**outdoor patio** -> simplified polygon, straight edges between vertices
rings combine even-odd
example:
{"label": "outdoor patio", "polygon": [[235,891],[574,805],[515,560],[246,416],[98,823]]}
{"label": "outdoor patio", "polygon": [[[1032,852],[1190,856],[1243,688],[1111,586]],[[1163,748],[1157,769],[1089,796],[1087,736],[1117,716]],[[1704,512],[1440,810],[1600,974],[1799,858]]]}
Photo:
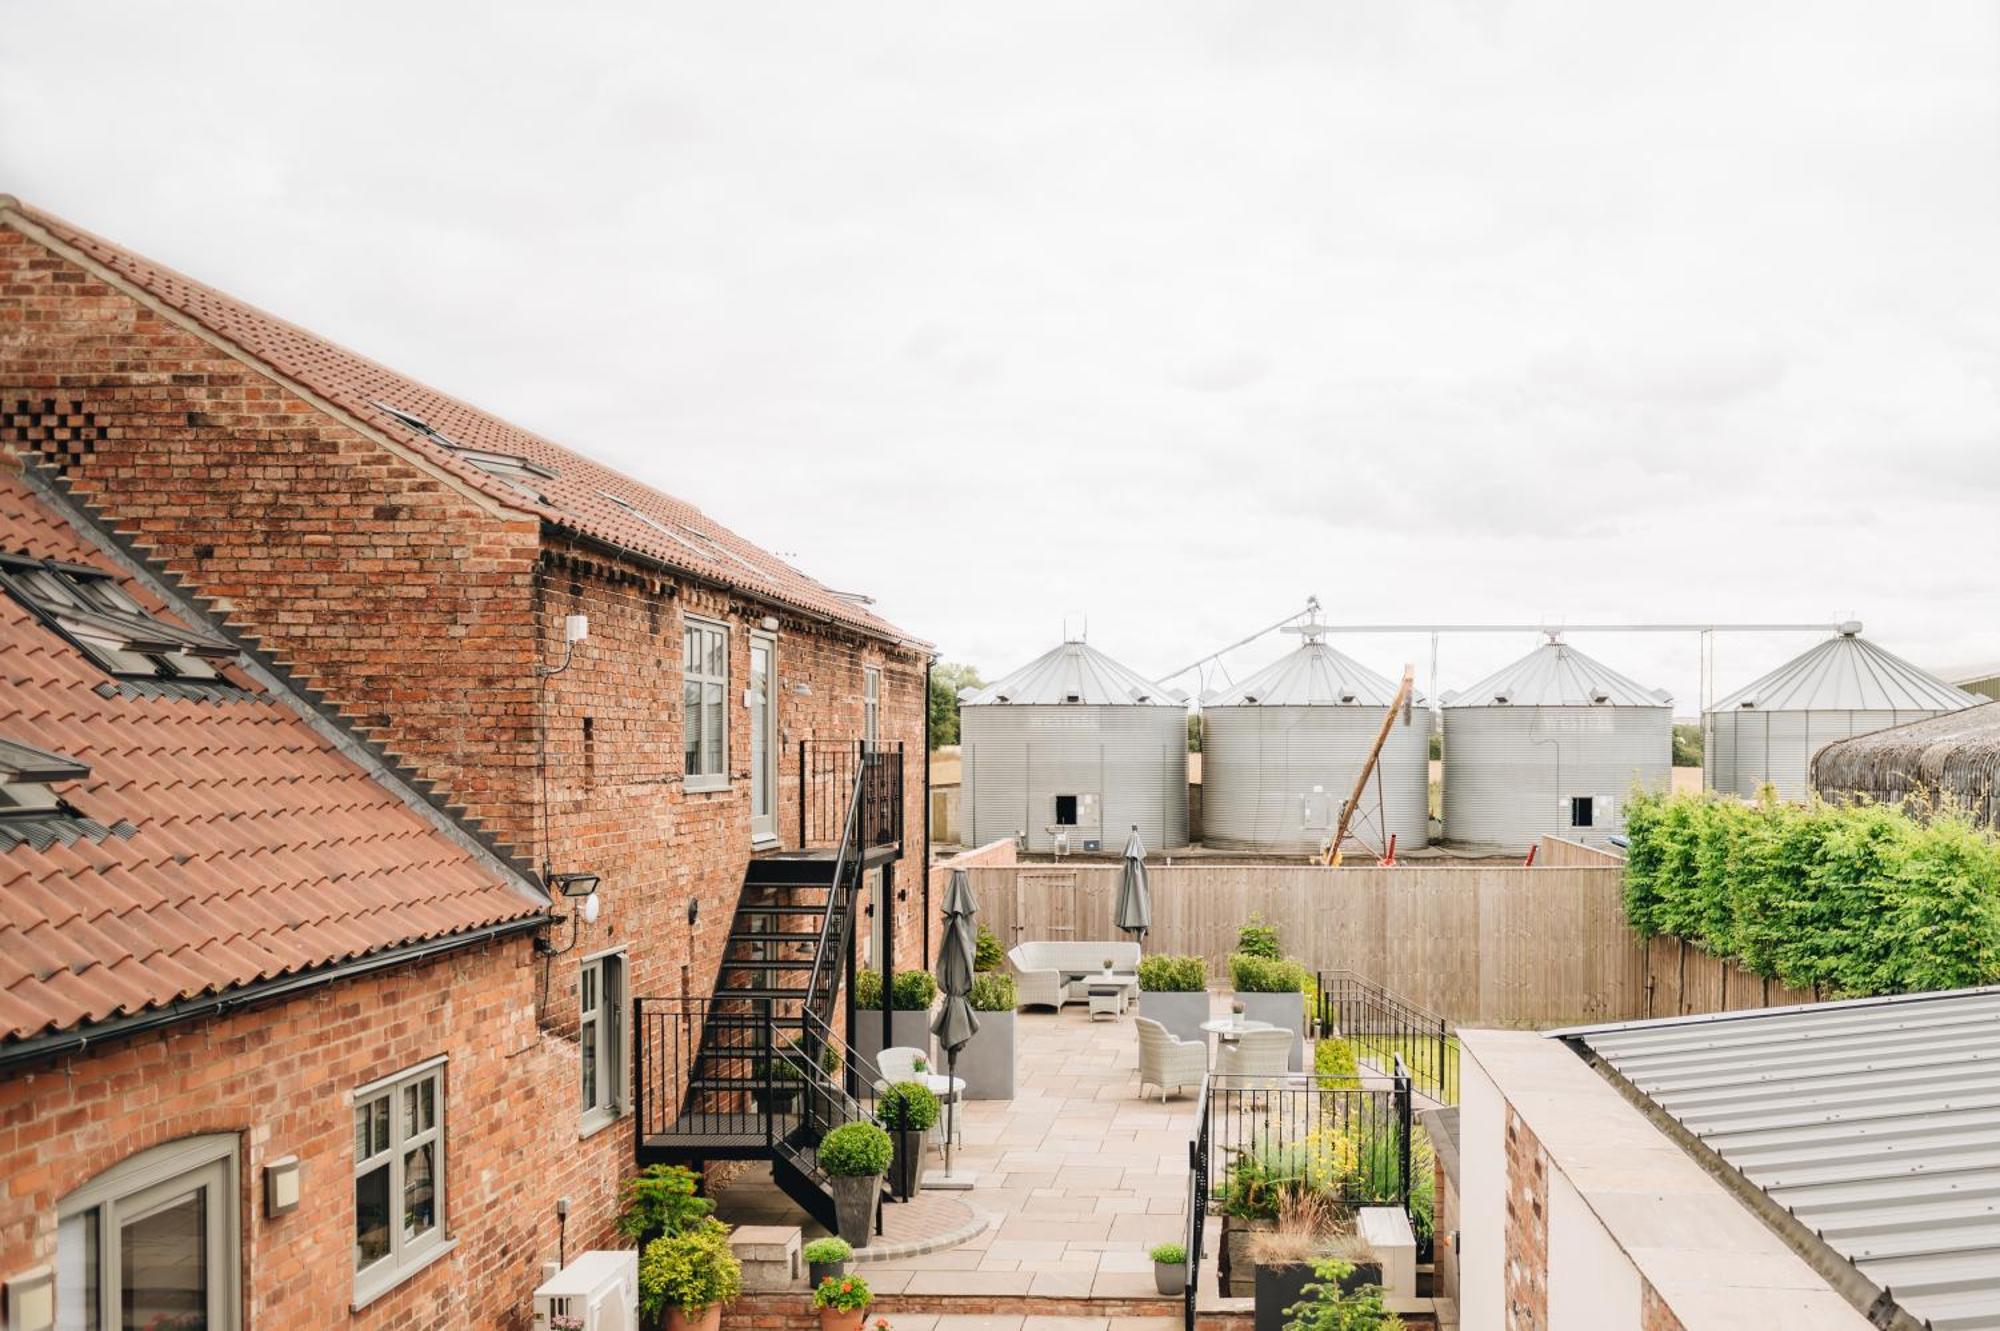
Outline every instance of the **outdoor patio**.
{"label": "outdoor patio", "polygon": [[[883,1241],[907,1254],[863,1262],[858,1268],[878,1294],[1007,1295],[1078,1298],[1157,1298],[1148,1248],[1184,1236],[1195,1093],[1187,1090],[1162,1104],[1156,1090],[1141,1100],[1137,1080],[1137,1039],[1132,1012],[1113,1020],[1092,1020],[1079,1003],[1060,1012],[1024,1011],[1017,1015],[1017,1093],[1012,1101],[970,1101],[960,1106],[963,1139],[954,1156],[954,1171],[977,1174],[970,1191],[924,1190],[913,1203],[885,1208]],[[730,1223],[805,1224],[810,1238],[819,1231],[772,1185],[767,1168],[758,1167],[718,1194],[719,1214]],[[932,1154],[932,1172],[942,1171],[942,1157]]]}

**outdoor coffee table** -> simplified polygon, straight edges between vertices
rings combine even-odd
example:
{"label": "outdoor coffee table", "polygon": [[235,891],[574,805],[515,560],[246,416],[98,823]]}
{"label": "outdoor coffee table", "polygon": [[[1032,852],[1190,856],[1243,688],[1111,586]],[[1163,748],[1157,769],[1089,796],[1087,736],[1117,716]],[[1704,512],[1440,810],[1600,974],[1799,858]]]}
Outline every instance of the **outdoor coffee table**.
{"label": "outdoor coffee table", "polygon": [[1131,992],[1137,986],[1137,975],[1129,973],[1097,972],[1085,980],[1089,1015],[1094,1020],[1102,1016],[1114,1019],[1123,1014]]}
{"label": "outdoor coffee table", "polygon": [[1272,1029],[1271,1023],[1244,1018],[1214,1018],[1201,1024],[1202,1031],[1217,1035],[1219,1039],[1232,1040],[1242,1033],[1253,1030]]}

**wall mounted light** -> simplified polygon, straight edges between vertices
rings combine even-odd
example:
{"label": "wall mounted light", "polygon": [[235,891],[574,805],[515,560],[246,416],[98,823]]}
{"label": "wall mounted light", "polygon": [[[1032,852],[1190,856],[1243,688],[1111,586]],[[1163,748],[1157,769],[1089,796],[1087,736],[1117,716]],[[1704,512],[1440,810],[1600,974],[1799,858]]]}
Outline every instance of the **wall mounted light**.
{"label": "wall mounted light", "polygon": [[288,1214],[299,1207],[301,1196],[301,1166],[297,1156],[288,1156],[269,1162],[264,1169],[266,1215],[273,1217]]}
{"label": "wall mounted light", "polygon": [[[572,938],[569,944],[559,949],[538,938],[536,944],[537,952],[545,956],[562,955],[575,947],[581,923],[596,923],[601,912],[601,904],[597,892],[601,879],[599,874],[584,872],[555,873],[544,868],[544,886],[549,892],[577,903],[569,919],[572,925]],[[561,923],[561,917],[556,917],[551,923]]]}
{"label": "wall mounted light", "polygon": [[54,1273],[52,1267],[43,1265],[28,1270],[8,1279],[4,1284],[6,1324],[7,1331],[51,1331],[54,1325]]}

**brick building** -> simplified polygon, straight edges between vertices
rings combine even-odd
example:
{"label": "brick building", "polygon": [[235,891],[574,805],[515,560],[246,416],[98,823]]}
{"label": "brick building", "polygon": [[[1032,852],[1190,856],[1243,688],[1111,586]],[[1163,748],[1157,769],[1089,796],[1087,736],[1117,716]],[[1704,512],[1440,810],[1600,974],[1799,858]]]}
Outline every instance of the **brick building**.
{"label": "brick building", "polygon": [[[491,1286],[495,1312],[523,1306],[540,1263],[555,1256],[555,1198],[569,1198],[569,1250],[609,1243],[618,1182],[634,1168],[631,1101],[646,1090],[625,1017],[635,996],[754,992],[805,952],[729,948],[749,879],[777,882],[807,844],[827,845],[857,767],[898,773],[895,845],[871,853],[841,952],[921,966],[928,950],[922,768],[929,648],[676,500],[22,204],[0,195],[0,446],[105,529],[121,550],[186,598],[258,669],[297,691],[367,759],[397,774],[494,861],[531,880],[576,873],[598,879],[596,920],[557,902],[565,922],[543,932],[544,956],[513,961],[514,988],[496,1002],[522,1056],[491,1089],[511,1100],[516,1229],[477,1249],[467,1240],[445,1262],[451,1287]],[[297,1274],[249,1260],[248,1284],[332,1280],[330,1269]],[[565,642],[572,615],[588,621],[583,640]]]}

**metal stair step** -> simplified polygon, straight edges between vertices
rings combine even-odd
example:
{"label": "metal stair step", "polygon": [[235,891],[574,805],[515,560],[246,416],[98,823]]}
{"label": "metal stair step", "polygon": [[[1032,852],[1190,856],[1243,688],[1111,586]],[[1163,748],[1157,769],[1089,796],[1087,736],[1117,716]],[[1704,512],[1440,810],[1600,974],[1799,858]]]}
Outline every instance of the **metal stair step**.
{"label": "metal stair step", "polygon": [[745,942],[784,942],[816,944],[820,938],[820,933],[816,932],[749,930],[732,930],[728,937],[730,943]]}
{"label": "metal stair step", "polygon": [[715,1000],[735,999],[769,1000],[801,999],[807,996],[808,990],[803,987],[780,987],[768,986],[742,987],[725,986],[714,991]]}

